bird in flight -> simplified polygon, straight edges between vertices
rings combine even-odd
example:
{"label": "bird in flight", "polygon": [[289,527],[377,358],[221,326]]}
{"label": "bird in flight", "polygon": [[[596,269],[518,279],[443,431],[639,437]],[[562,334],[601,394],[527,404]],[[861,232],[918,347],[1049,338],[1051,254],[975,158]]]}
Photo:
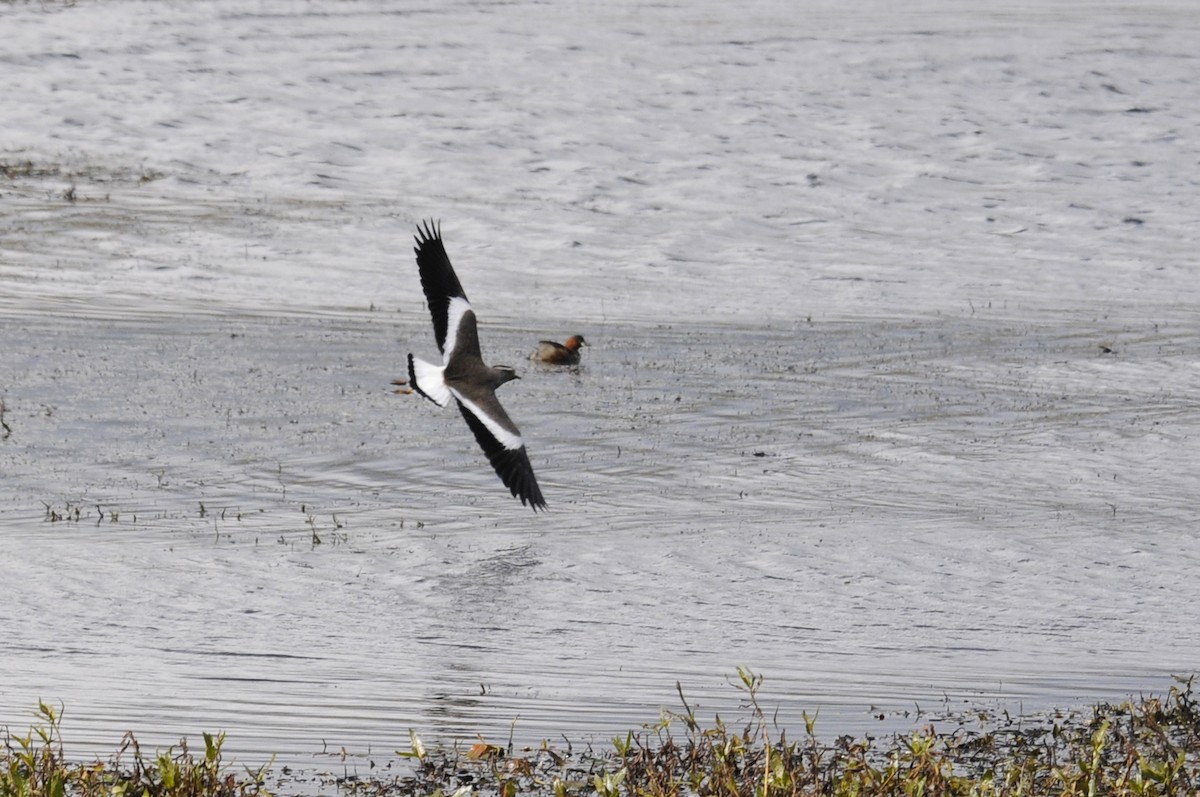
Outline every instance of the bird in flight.
{"label": "bird in flight", "polygon": [[546,340],[539,341],[538,347],[528,358],[533,361],[549,365],[577,365],[580,361],[581,347],[589,345],[582,335],[577,334],[567,338],[564,344]]}
{"label": "bird in flight", "polygon": [[488,366],[482,359],[475,315],[446,253],[438,224],[423,221],[417,228],[415,252],[422,286],[432,318],[436,342],[443,356],[443,364],[435,365],[408,354],[409,385],[423,396],[441,407],[446,407],[453,399],[493,467],[513,496],[536,511],[547,508],[519,430],[498,401],[495,392],[498,387],[518,377],[514,369],[506,365]]}

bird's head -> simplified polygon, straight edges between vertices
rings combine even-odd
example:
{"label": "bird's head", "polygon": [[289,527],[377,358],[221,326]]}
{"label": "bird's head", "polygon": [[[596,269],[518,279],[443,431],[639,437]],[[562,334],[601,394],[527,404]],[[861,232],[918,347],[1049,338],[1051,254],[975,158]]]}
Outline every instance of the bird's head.
{"label": "bird's head", "polygon": [[491,368],[493,380],[493,386],[498,387],[509,381],[520,378],[513,367],[505,365],[496,365]]}
{"label": "bird's head", "polygon": [[565,345],[569,350],[574,351],[578,350],[581,346],[588,346],[591,344],[588,344],[582,335],[573,335],[566,340]]}

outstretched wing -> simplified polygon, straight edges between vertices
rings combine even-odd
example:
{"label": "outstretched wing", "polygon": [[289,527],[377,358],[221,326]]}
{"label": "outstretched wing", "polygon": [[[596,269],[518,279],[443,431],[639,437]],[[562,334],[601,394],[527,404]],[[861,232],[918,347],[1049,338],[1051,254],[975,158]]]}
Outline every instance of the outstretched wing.
{"label": "outstretched wing", "polygon": [[546,504],[536,480],[527,452],[517,429],[493,395],[482,406],[463,398],[457,391],[453,391],[461,412],[493,467],[513,496],[519,498],[523,505],[528,504],[535,512],[539,509],[546,510]]}
{"label": "outstretched wing", "polygon": [[439,225],[424,220],[417,228],[415,252],[422,286],[432,318],[436,341],[443,355],[449,355],[446,345],[448,331],[453,336],[464,316],[471,308],[444,248]]}

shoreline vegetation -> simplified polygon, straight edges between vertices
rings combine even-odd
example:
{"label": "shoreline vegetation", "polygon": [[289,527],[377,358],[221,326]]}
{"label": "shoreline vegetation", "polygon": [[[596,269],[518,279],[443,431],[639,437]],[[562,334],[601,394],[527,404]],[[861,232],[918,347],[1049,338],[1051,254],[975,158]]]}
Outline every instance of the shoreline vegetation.
{"label": "shoreline vegetation", "polygon": [[1095,705],[1089,711],[1030,718],[968,711],[942,723],[949,731],[928,725],[911,733],[878,738],[842,736],[831,742],[818,737],[815,717],[804,716],[805,732],[796,740],[778,728],[758,699],[763,677],[741,667],[734,685],[744,692],[746,717],[734,724],[718,718],[702,724],[679,686],[680,711],[664,711],[658,722],[612,739],[610,748],[577,750],[571,743],[516,749],[483,741],[427,748],[413,730],[409,750],[396,752],[398,766],[371,767],[371,774],[297,773],[287,767],[237,770],[221,761],[225,734],[203,733],[203,752],[191,749],[186,739],[164,751],[144,752],[130,733],[108,761],[77,762],[63,746],[60,710],[39,702],[37,722],[24,734],[0,727],[0,797],[237,797],[326,794],[356,797],[519,797],[810,797],[1073,795],[1200,795],[1200,706],[1193,691],[1193,677],[1179,678],[1168,694]]}

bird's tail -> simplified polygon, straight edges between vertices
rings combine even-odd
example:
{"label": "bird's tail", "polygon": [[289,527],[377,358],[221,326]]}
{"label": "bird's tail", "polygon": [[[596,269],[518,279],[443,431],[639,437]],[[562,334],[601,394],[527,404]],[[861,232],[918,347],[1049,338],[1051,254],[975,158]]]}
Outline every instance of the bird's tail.
{"label": "bird's tail", "polygon": [[418,393],[442,407],[446,407],[450,403],[452,396],[443,379],[444,367],[431,364],[409,354],[408,359],[409,383]]}

